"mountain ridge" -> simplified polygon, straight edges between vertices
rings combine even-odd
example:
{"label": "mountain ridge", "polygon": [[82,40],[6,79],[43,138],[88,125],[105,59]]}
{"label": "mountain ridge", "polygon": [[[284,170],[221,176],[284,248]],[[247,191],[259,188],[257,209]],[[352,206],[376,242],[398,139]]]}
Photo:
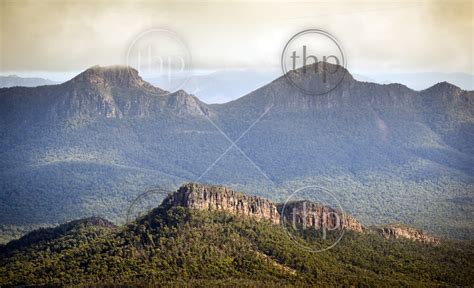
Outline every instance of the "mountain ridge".
{"label": "mountain ridge", "polygon": [[22,77],[15,75],[8,75],[4,76],[0,75],[0,89],[4,88],[19,87],[35,87],[49,85],[53,85],[60,84],[56,81],[53,81],[49,79],[47,79],[36,77]]}
{"label": "mountain ridge", "polygon": [[[80,82],[86,80],[90,82],[96,80],[96,84],[100,83],[104,84],[107,83],[107,77],[114,74],[122,77],[117,77],[109,79],[110,84],[121,82],[122,85],[126,84],[133,87],[145,85],[145,89],[152,88],[156,88],[157,94],[162,94],[171,93],[171,92],[164,90],[149,83],[143,80],[136,69],[129,66],[121,65],[116,65],[102,66],[96,65],[88,68],[69,80],[62,83],[45,85],[41,86],[53,86],[62,85],[68,83]],[[471,92],[474,90],[465,90],[453,84],[446,81],[442,81],[424,89],[418,91],[410,88],[403,84],[394,82],[394,83],[383,84],[367,81],[360,81],[354,78],[350,72],[341,66],[339,66],[344,72],[350,78],[346,80],[377,85],[380,86],[401,86],[412,91],[417,92],[428,90],[435,87],[447,85],[461,90],[462,91]],[[237,100],[250,94],[261,88],[258,88],[236,99],[224,103],[206,104],[217,106],[224,105]],[[272,83],[280,81],[285,79],[285,75],[282,75],[262,87]],[[0,89],[23,88],[22,86],[17,86],[15,87],[2,87]],[[308,64],[305,69],[311,69],[315,64]],[[339,65],[331,64],[327,64],[331,66],[337,66]],[[303,69],[301,66],[298,70],[299,71]],[[287,73],[296,73],[291,71]]]}
{"label": "mountain ridge", "polygon": [[304,229],[329,229],[330,231],[339,230],[346,230],[361,233],[376,233],[388,238],[392,237],[401,238],[428,243],[439,244],[440,240],[420,230],[413,227],[392,224],[373,227],[367,227],[350,215],[342,211],[338,211],[331,207],[318,203],[306,200],[281,203],[274,203],[267,199],[256,196],[250,196],[221,185],[214,185],[194,183],[187,183],[178,188],[176,192],[170,194],[165,198],[160,206],[168,208],[177,206],[208,211],[222,211],[244,217],[249,217],[258,221],[265,220],[273,224],[289,225],[285,222],[293,221],[292,225],[304,225]]}
{"label": "mountain ridge", "polygon": [[[178,207],[183,207],[188,209],[212,212],[223,212],[246,218],[252,221],[265,221],[274,225],[296,225],[301,229],[337,231],[345,230],[365,234],[377,234],[386,239],[405,239],[422,243],[438,245],[441,241],[419,229],[401,224],[392,224],[368,227],[362,224],[358,220],[347,214],[320,203],[304,200],[285,203],[276,203],[261,197],[248,195],[221,185],[215,185],[195,183],[187,183],[168,195],[157,208],[147,211],[148,215],[141,216],[133,221],[142,221],[153,216],[155,211],[160,208],[167,210]],[[17,240],[13,240],[0,248],[6,251],[32,245],[64,236],[74,230],[89,226],[100,227],[110,229],[115,229],[119,227],[103,217],[94,216],[75,220],[50,228],[40,228],[29,233]],[[337,218],[332,217],[337,214]],[[287,221],[297,221],[293,223]]]}
{"label": "mountain ridge", "polygon": [[[468,239],[472,236],[472,226],[465,216],[472,211],[470,190],[474,189],[474,151],[471,144],[474,139],[474,94],[442,84],[428,91],[417,92],[400,85],[382,85],[346,80],[327,95],[311,96],[302,94],[282,77],[238,100],[218,105],[208,105],[182,90],[165,95],[154,94],[141,87],[124,88],[122,84],[130,80],[130,74],[111,73],[111,85],[70,83],[66,85],[0,89],[1,161],[4,168],[0,174],[2,184],[0,218],[2,227],[35,227],[93,215],[98,212],[117,223],[124,220],[118,212],[141,190],[158,185],[174,189],[180,185],[200,178],[201,182],[225,184],[278,202],[296,187],[323,183],[333,190],[346,210],[369,225],[401,221],[422,228],[438,236]],[[124,81],[113,82],[115,76],[126,77]],[[105,196],[111,205],[102,205]],[[237,141],[235,149],[230,141]]]}

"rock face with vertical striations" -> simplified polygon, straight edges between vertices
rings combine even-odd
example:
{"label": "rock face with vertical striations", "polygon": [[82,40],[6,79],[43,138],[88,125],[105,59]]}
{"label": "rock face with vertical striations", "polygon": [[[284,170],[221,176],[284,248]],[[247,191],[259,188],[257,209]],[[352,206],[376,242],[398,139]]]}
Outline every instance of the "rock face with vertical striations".
{"label": "rock face with vertical striations", "polygon": [[291,224],[300,225],[308,229],[314,228],[319,229],[323,228],[331,230],[336,230],[345,229],[358,232],[364,232],[366,229],[360,222],[351,216],[340,212],[330,207],[321,204],[308,201],[298,201],[294,202],[288,203],[286,205],[280,204],[278,205],[280,213],[284,215],[284,220]]}
{"label": "rock face with vertical striations", "polygon": [[164,201],[164,205],[177,206],[181,206],[194,209],[207,210],[220,210],[229,212],[238,215],[249,216],[258,219],[264,219],[276,224],[280,223],[281,217],[281,213],[284,212],[286,221],[292,221],[294,216],[296,225],[302,225],[308,228],[314,228],[319,229],[323,227],[330,230],[347,229],[359,232],[363,232],[365,228],[361,223],[351,216],[340,213],[330,207],[308,201],[304,201],[289,203],[284,210],[282,204],[276,204],[266,199],[259,197],[246,195],[232,190],[223,186],[205,185],[201,184],[189,183],[179,188],[178,191],[168,196]]}
{"label": "rock face with vertical striations", "polygon": [[168,196],[164,201],[164,205],[181,206],[190,208],[203,210],[224,211],[234,214],[252,217],[260,220],[264,219],[276,224],[280,223],[280,215],[275,204],[268,200],[255,196],[246,195],[232,190],[223,186],[206,185],[190,183],[179,188],[178,191]]}
{"label": "rock face with vertical striations", "polygon": [[432,236],[419,229],[402,225],[396,224],[392,224],[394,225],[389,225],[377,227],[372,227],[372,231],[373,230],[382,236],[387,239],[398,239],[402,238],[414,241],[425,243],[439,244],[440,240]]}
{"label": "rock face with vertical striations", "polygon": [[283,220],[284,223],[305,229],[325,229],[331,231],[337,231],[343,229],[360,233],[375,233],[387,239],[395,239],[402,238],[419,242],[437,244],[439,240],[421,230],[406,226],[398,225],[389,225],[377,227],[366,227],[355,218],[343,212],[321,204],[305,200],[285,203],[274,203],[266,199],[237,192],[224,186],[201,184],[193,183],[189,183],[180,187],[176,192],[169,195],[163,202],[162,206],[167,207],[180,206],[188,208],[210,211],[223,211],[238,215],[249,217],[259,220],[265,220],[275,224],[280,224]]}

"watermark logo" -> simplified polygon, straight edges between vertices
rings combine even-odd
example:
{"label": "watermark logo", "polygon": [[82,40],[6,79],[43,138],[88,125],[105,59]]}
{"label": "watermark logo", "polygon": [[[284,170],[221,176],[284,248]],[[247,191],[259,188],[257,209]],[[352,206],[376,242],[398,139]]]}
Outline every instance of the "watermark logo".
{"label": "watermark logo", "polygon": [[128,207],[126,213],[126,225],[130,224],[134,221],[144,219],[146,223],[150,224],[152,221],[151,217],[153,217],[152,213],[151,213],[153,209],[158,207],[162,201],[164,197],[168,195],[170,190],[159,188],[153,188],[144,191],[137,196]]}
{"label": "watermark logo", "polygon": [[[324,188],[316,186],[306,186],[295,191],[288,197],[280,210],[281,218],[280,222],[288,236],[292,240],[303,249],[312,252],[322,252],[332,248],[341,240],[345,230],[345,216],[341,205],[337,198],[328,190]],[[311,239],[308,241],[301,241],[302,238]]]}
{"label": "watermark logo", "polygon": [[346,59],[344,54],[342,45],[338,42],[336,38],[329,33],[318,29],[309,29],[300,32],[291,37],[284,47],[281,58],[281,64],[283,73],[289,82],[303,93],[309,95],[322,95],[333,91],[342,81],[346,72]]}
{"label": "watermark logo", "polygon": [[[164,29],[151,29],[141,33],[133,40],[128,49],[127,54],[127,66],[136,69],[142,78],[158,85],[163,88],[172,92],[180,89],[184,86],[191,74],[192,60],[190,51],[188,47],[181,37],[176,33],[170,30]],[[132,77],[137,77],[136,73],[131,73]]]}

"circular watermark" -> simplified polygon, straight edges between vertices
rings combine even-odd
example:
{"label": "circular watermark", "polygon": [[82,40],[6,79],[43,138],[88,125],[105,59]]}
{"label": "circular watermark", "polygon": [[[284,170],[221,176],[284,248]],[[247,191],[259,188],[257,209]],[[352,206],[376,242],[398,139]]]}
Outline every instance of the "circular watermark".
{"label": "circular watermark", "polygon": [[281,58],[281,67],[286,79],[296,88],[305,94],[314,96],[326,94],[334,90],[342,81],[346,73],[346,60],[343,47],[335,37],[328,32],[318,29],[308,29],[298,33],[291,37],[284,47]]}
{"label": "circular watermark", "polygon": [[148,217],[147,223],[150,224],[153,216],[151,213],[152,210],[160,206],[164,196],[168,195],[170,190],[165,189],[161,188],[151,188],[139,194],[132,202],[128,207],[126,213],[126,225],[131,224],[133,221],[138,220],[145,216]]}
{"label": "circular watermark", "polygon": [[[337,245],[344,235],[345,229],[345,215],[342,207],[339,201],[330,191],[325,188],[317,186],[306,186],[295,191],[287,198],[280,210],[280,223],[291,240],[305,250],[316,253],[325,251],[330,249]],[[311,233],[312,240],[321,240],[318,247],[302,241],[296,235],[302,233]]]}
{"label": "circular watermark", "polygon": [[[147,30],[137,35],[128,47],[126,59],[127,66],[133,69],[129,70],[131,77],[139,79],[139,74],[142,78],[156,85],[160,88],[173,92],[182,88],[186,83],[190,77],[192,66],[192,59],[190,51],[187,45],[179,35],[173,31],[166,29],[157,28]],[[153,87],[143,86],[151,92],[157,92]],[[134,70],[138,71],[138,75]]]}

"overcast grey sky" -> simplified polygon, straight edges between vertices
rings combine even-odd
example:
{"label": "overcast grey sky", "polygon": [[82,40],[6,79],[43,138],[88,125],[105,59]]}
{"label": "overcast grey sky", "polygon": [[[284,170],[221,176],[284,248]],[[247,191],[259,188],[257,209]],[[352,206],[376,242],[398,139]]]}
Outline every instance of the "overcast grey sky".
{"label": "overcast grey sky", "polygon": [[165,28],[177,32],[190,48],[194,67],[199,69],[279,67],[281,52],[286,42],[293,34],[308,28],[321,28],[336,36],[345,48],[349,69],[356,70],[380,71],[385,73],[411,71],[418,72],[432,71],[473,73],[473,1],[350,1],[322,2],[318,1],[291,3],[268,1],[255,3],[251,2],[225,2],[126,1],[24,1],[0,0],[1,34],[1,71],[78,71],[94,65],[126,64],[127,49],[138,34],[150,28]]}

